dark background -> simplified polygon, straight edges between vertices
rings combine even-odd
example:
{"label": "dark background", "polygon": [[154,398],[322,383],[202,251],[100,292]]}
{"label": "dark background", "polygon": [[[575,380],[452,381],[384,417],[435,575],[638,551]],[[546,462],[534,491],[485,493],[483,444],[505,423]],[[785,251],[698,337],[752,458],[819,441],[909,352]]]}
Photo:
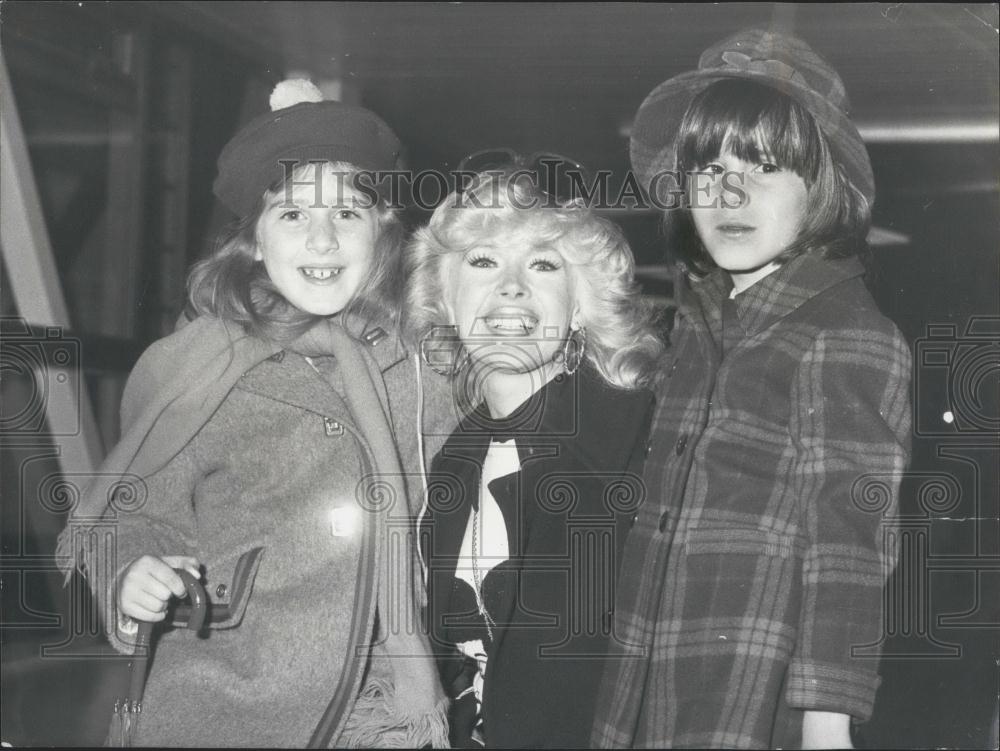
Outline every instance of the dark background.
{"label": "dark background", "polygon": [[[266,109],[270,88],[290,72],[301,71],[346,101],[363,104],[385,117],[407,146],[412,169],[452,169],[463,155],[491,146],[560,153],[621,180],[627,169],[627,131],[637,106],[656,83],[695,66],[702,49],[745,26],[767,26],[801,35],[841,73],[874,164],[878,193],[872,239],[876,298],[914,347],[914,458],[894,524],[901,563],[887,590],[881,686],[873,719],[856,730],[860,747],[996,747],[1000,610],[1000,532],[998,491],[1000,355],[998,6],[927,4],[686,4],[38,3],[0,3],[0,39],[67,310],[64,335],[79,343],[79,361],[104,447],[116,441],[118,400],[125,375],[144,346],[170,331],[183,302],[185,270],[228,218],[210,196],[216,156],[240,124]],[[42,421],[29,440],[15,430],[2,436],[2,721],[0,739],[17,745],[100,744],[124,666],[85,628],[73,630],[87,606],[78,582],[63,590],[48,558],[65,517],[40,498],[41,479],[59,469],[60,438]],[[652,212],[616,212],[633,245],[646,294],[669,308],[668,258]],[[52,323],[27,316],[29,290],[14,289],[7,266],[25,262],[32,248],[3,247],[2,331]],[[3,362],[4,426],[34,397],[32,376]]]}

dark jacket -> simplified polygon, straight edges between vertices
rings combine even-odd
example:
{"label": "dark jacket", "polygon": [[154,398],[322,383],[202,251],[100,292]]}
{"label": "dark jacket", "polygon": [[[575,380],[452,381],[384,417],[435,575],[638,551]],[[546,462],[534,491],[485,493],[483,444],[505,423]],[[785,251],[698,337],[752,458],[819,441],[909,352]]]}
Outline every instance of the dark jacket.
{"label": "dark jacket", "polygon": [[[484,735],[489,747],[570,747],[586,745],[611,625],[614,579],[627,530],[644,492],[638,473],[644,451],[652,395],[647,391],[623,391],[610,388],[586,366],[573,376],[560,375],[520,407],[511,417],[495,425],[479,410],[458,426],[434,461],[421,547],[428,566],[431,631],[442,654],[454,654],[453,643],[482,637],[489,656],[483,692]],[[486,574],[483,585],[486,607],[496,624],[490,643],[471,588],[453,575],[472,508],[479,503],[480,472],[493,428],[516,437],[522,471],[492,481],[490,488],[504,516],[511,557]],[[453,682],[461,661],[442,659],[445,687]]]}
{"label": "dark jacket", "polygon": [[650,493],[632,529],[622,567],[615,619],[618,642],[636,645],[627,659],[612,661],[595,722],[594,745],[631,747],[792,748],[800,744],[804,710],[845,713],[863,721],[870,715],[877,685],[883,582],[894,565],[891,522],[910,445],[910,351],[896,327],[878,311],[861,278],[862,267],[855,259],[829,260],[803,254],[730,301],[730,281],[720,270],[695,283],[678,283],[678,323],[658,394],[645,477]]}

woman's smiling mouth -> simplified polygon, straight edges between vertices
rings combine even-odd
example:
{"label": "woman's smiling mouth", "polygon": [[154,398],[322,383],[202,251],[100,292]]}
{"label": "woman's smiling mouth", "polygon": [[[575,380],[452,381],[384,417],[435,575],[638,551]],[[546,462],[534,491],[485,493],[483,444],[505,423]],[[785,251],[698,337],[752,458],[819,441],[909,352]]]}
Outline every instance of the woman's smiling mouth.
{"label": "woman's smiling mouth", "polygon": [[539,319],[534,315],[526,311],[494,311],[481,318],[488,332],[505,336],[526,336],[531,334],[538,325]]}

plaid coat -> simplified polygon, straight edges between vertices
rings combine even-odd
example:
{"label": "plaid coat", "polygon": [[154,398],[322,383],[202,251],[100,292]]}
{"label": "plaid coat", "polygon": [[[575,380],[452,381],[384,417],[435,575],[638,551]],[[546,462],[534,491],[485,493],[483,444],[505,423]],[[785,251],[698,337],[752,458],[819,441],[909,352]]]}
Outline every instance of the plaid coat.
{"label": "plaid coat", "polygon": [[[596,746],[675,747],[795,747],[801,744],[802,712],[811,708],[869,718],[878,682],[876,653],[880,635],[882,586],[895,561],[883,545],[884,519],[891,516],[910,445],[909,350],[895,326],[878,312],[860,277],[863,269],[855,259],[828,260],[804,254],[729,301],[729,277],[717,271],[697,283],[679,285],[678,323],[661,381],[645,473],[648,494],[630,533],[622,566],[615,623],[618,658],[606,670],[592,740]],[[852,648],[866,645],[865,656],[852,656]],[[866,505],[880,491],[885,504]]]}

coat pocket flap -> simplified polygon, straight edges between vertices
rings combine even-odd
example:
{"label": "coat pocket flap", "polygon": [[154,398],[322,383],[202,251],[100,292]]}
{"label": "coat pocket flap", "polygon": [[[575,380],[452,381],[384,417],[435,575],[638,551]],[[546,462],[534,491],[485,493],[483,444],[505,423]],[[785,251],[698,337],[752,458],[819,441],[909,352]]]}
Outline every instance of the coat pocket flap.
{"label": "coat pocket flap", "polygon": [[[231,596],[228,605],[209,599],[208,614],[205,627],[222,629],[237,627],[244,615],[265,547],[256,547],[243,554],[237,561],[228,591]],[[190,612],[190,605],[182,604],[176,608],[171,626],[185,626]]]}

